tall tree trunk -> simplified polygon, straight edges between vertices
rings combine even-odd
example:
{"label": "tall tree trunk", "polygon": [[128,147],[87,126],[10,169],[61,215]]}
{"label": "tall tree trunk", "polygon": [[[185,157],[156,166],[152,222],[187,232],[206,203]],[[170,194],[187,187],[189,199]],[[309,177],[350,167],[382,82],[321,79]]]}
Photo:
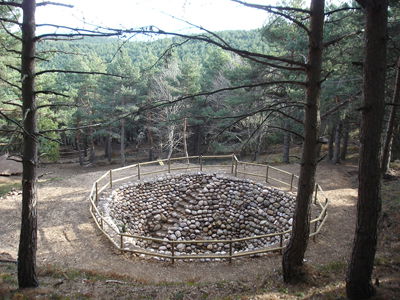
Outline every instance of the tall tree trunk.
{"label": "tall tree trunk", "polygon": [[108,148],[107,155],[107,159],[109,163],[111,163],[112,157],[112,133],[111,128],[110,126],[108,130],[107,143],[107,150]]}
{"label": "tall tree trunk", "polygon": [[189,157],[187,143],[187,135],[188,137],[187,130],[187,118],[184,118],[183,135],[183,144],[184,152],[187,162],[188,165],[189,163]]}
{"label": "tall tree trunk", "polygon": [[397,62],[397,66],[395,86],[392,103],[389,119],[386,132],[386,136],[383,149],[382,160],[382,173],[383,175],[387,173],[389,169],[390,159],[391,155],[391,151],[393,138],[395,123],[397,107],[400,103],[400,56]]}
{"label": "tall tree trunk", "polygon": [[83,141],[83,148],[84,146],[83,153],[85,159],[88,155],[88,151],[87,153],[88,147],[88,137],[85,133]]}
{"label": "tall tree trunk", "polygon": [[333,157],[334,150],[334,146],[335,128],[337,127],[333,126],[329,133],[328,150],[328,157],[329,161],[332,161]]}
{"label": "tall tree trunk", "polygon": [[[120,122],[121,127],[120,130],[120,149],[121,165],[124,166],[126,165],[125,145],[126,136],[125,129],[125,120],[123,117]],[[122,107],[126,106],[125,105],[125,99],[126,98],[122,97],[121,102]]]}
{"label": "tall tree trunk", "polygon": [[342,161],[346,160],[347,153],[348,147],[349,136],[350,126],[349,122],[347,122],[345,121],[343,128],[343,140],[341,149],[340,153],[340,157]]}
{"label": "tall tree trunk", "polygon": [[125,120],[121,118],[120,138],[120,149],[121,165],[124,166],[126,165],[125,145]]}
{"label": "tall tree trunk", "polygon": [[335,140],[334,145],[332,162],[335,164],[339,164],[340,162],[340,153],[341,147],[342,129],[342,121],[339,121],[335,128]]}
{"label": "tall tree trunk", "polygon": [[[75,136],[76,143],[78,154],[79,162],[80,166],[83,166],[84,159],[83,156],[84,153],[81,146],[81,134],[80,130],[77,130]],[[78,121],[77,124],[80,124],[80,121]]]}
{"label": "tall tree trunk", "polygon": [[260,133],[257,137],[255,149],[253,157],[253,161],[256,162],[257,162],[259,154],[261,150],[261,146],[263,135]]}
{"label": "tall tree trunk", "polygon": [[37,231],[37,189],[36,185],[37,179],[37,173],[36,168],[38,160],[37,127],[37,111],[35,95],[35,43],[35,16],[36,0],[23,0],[22,5],[23,16],[22,33],[22,57],[21,62],[22,88],[22,109],[24,133],[23,134],[23,163],[22,186],[22,203],[21,226],[18,254],[18,283],[20,288],[37,287],[38,283],[36,271]]}
{"label": "tall tree trunk", "polygon": [[167,159],[170,159],[172,155],[174,147],[174,138],[175,126],[173,125],[171,125],[167,127],[169,127],[168,138],[168,148],[169,148],[168,152]]}
{"label": "tall tree trunk", "polygon": [[307,77],[307,86],[304,124],[305,128],[304,132],[305,136],[302,152],[302,156],[295,211],[293,218],[293,224],[292,233],[288,244],[284,251],[282,260],[283,276],[285,282],[295,282],[303,278],[303,261],[309,238],[310,224],[310,206],[315,184],[315,176],[317,164],[320,120],[320,114],[319,110],[320,102],[321,74],[322,61],[323,41],[324,9],[324,0],[311,0],[311,18],[310,23],[309,46]]}
{"label": "tall tree trunk", "polygon": [[194,144],[195,150],[194,148],[195,155],[200,155],[201,153],[201,146],[202,134],[201,125],[196,125],[195,130],[195,139]]}
{"label": "tall tree trunk", "polygon": [[[290,161],[290,156],[289,158],[290,152],[290,132],[286,131],[284,131],[283,148],[283,163],[289,163]],[[285,129],[290,129],[289,126],[289,121],[286,120],[285,123]]]}
{"label": "tall tree trunk", "polygon": [[377,242],[377,224],[381,209],[381,164],[380,157],[382,126],[384,114],[386,63],[387,26],[387,16],[388,4],[387,0],[376,0],[362,1],[358,1],[363,7],[366,18],[365,29],[365,49],[363,95],[362,118],[360,140],[361,145],[359,153],[359,177],[356,230],[351,257],[349,264],[346,281],[346,288],[347,296],[351,299],[366,299],[372,296],[375,292],[371,279]]}
{"label": "tall tree trunk", "polygon": [[91,127],[89,130],[89,142],[90,148],[89,159],[90,163],[94,163],[96,159],[95,152],[95,147],[93,134],[93,130]]}
{"label": "tall tree trunk", "polygon": [[154,157],[154,141],[152,133],[150,129],[147,129],[147,134],[149,145],[149,161],[153,161]]}

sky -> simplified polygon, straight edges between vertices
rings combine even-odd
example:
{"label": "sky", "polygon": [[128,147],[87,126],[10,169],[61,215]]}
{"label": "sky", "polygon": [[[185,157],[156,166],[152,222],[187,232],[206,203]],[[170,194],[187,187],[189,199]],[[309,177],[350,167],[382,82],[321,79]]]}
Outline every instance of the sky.
{"label": "sky", "polygon": [[[228,0],[112,0],[59,0],[59,2],[74,5],[74,8],[56,7],[45,6],[37,8],[37,24],[41,24],[46,23],[82,27],[82,21],[91,24],[112,27],[134,28],[153,25],[167,31],[172,30],[176,32],[187,33],[195,31],[192,26],[182,21],[183,20],[213,31],[244,29],[245,30],[259,28],[264,24],[267,17],[267,12],[260,10],[246,7]],[[248,2],[263,4],[274,4],[276,0],[256,0]]]}

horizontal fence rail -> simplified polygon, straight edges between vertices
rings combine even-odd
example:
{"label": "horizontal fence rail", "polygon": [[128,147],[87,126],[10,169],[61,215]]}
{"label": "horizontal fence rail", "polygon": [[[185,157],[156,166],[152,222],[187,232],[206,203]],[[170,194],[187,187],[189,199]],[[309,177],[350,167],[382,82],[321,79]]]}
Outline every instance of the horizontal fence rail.
{"label": "horizontal fence rail", "polygon": [[[290,234],[291,230],[248,237],[225,240],[210,239],[198,240],[166,240],[159,238],[129,234],[122,232],[115,225],[111,224],[99,210],[97,206],[100,194],[107,189],[113,187],[116,183],[126,181],[133,178],[140,180],[145,176],[159,174],[168,174],[174,171],[202,170],[217,168],[221,170],[225,170],[236,177],[240,176],[261,178],[267,184],[281,188],[285,188],[292,193],[297,189],[298,176],[294,174],[269,165],[241,161],[233,154],[231,155],[196,156],[172,158],[140,163],[109,170],[97,179],[93,184],[89,195],[90,211],[96,225],[112,244],[120,251],[146,255],[166,259],[170,259],[173,264],[176,259],[226,259],[230,262],[235,258],[250,256],[271,252],[283,252],[285,237]],[[321,230],[328,216],[328,210],[329,200],[320,185],[316,183],[313,195],[313,202],[320,210],[318,216],[310,221],[310,236],[314,240]],[[220,243],[229,245],[225,254],[210,253],[176,255],[176,244],[219,244]],[[233,244],[253,240],[264,239],[266,238],[277,238],[279,243],[254,250],[233,251]],[[158,252],[152,249],[145,249],[137,247],[133,249],[125,247],[125,242],[130,239],[154,242],[169,246],[170,254]],[[206,164],[206,161],[224,160],[229,162],[225,164]],[[158,170],[143,172],[145,166],[157,166]],[[248,171],[250,167],[258,169],[257,173]],[[175,166],[173,165],[177,162],[182,162]]]}

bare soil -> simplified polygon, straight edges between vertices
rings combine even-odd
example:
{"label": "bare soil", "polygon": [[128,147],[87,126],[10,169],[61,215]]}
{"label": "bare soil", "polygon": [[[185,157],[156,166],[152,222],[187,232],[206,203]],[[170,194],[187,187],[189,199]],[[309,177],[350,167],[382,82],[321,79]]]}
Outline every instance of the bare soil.
{"label": "bare soil", "polygon": [[[277,254],[260,257],[234,260],[232,264],[225,262],[179,262],[172,265],[168,262],[162,262],[119,253],[99,231],[90,216],[87,198],[93,181],[105,172],[110,167],[80,167],[75,164],[43,165],[39,170],[39,174],[43,174],[39,187],[38,218],[38,246],[37,261],[40,273],[41,288],[30,291],[16,291],[15,266],[11,263],[0,263],[0,297],[13,299],[20,294],[29,297],[55,298],[59,297],[107,299],[117,298],[126,299],[343,299],[346,263],[349,257],[355,228],[357,165],[349,162],[337,166],[327,163],[320,164],[317,174],[318,181],[331,201],[328,220],[314,243],[311,239],[305,260],[310,267],[309,281],[295,286],[285,286],[282,282],[280,267],[282,257]],[[375,274],[380,287],[380,299],[397,299],[400,294],[399,268],[400,264],[400,247],[398,238],[389,235],[380,243]],[[0,199],[0,252],[15,260],[17,255],[20,220],[21,196],[16,192]],[[399,215],[389,213],[382,225],[383,230],[400,232]],[[277,166],[288,171],[297,173],[299,168],[297,164]]]}

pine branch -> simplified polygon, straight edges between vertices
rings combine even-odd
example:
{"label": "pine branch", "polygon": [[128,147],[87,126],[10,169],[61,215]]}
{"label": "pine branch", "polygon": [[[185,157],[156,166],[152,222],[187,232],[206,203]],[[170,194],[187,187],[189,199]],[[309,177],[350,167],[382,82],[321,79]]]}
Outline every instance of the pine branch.
{"label": "pine branch", "polygon": [[51,138],[47,136],[46,136],[43,134],[39,132],[38,135],[39,136],[47,140],[58,143],[58,144],[62,144],[62,141],[60,140],[56,140],[58,139]]}
{"label": "pine branch", "polygon": [[19,56],[23,53],[20,51],[14,50],[16,49],[11,49],[7,48],[3,43],[2,45],[2,49],[3,49],[7,52],[11,53],[16,54]]}
{"label": "pine branch", "polygon": [[8,6],[17,7],[21,8],[22,6],[22,4],[17,2],[11,2],[13,1],[9,2],[5,1],[0,1],[0,6]]}
{"label": "pine branch", "polygon": [[22,108],[22,105],[17,103],[6,101],[2,101],[3,104],[5,104],[20,107],[18,108]]}
{"label": "pine branch", "polygon": [[[120,29],[113,29],[111,30],[100,27],[99,26],[99,30],[93,30],[81,28],[77,28],[52,24],[37,24],[36,27],[53,27],[57,29],[62,29],[69,30],[74,33],[59,33],[61,34],[53,33],[43,34],[38,36],[35,38],[37,41],[47,39],[53,39],[66,38],[70,39],[74,38],[93,37],[102,37],[121,36],[125,32]],[[101,33],[100,29],[104,29],[105,31]]]}
{"label": "pine branch", "polygon": [[343,8],[339,8],[325,13],[325,16],[328,16],[338,12],[350,10],[359,10],[362,8],[360,7],[341,7]]}
{"label": "pine branch", "polygon": [[42,90],[38,90],[40,91],[35,91],[35,95],[42,94],[51,95],[60,96],[68,98],[71,96],[65,94],[54,91]]}
{"label": "pine branch", "polygon": [[231,46],[221,37],[217,34],[207,29],[202,26],[197,25],[186,20],[184,20],[175,16],[170,15],[168,15],[174,19],[178,20],[196,28],[202,31],[204,31],[214,37],[225,45],[229,47]]}
{"label": "pine branch", "polygon": [[269,125],[270,128],[280,129],[280,130],[288,132],[302,139],[303,140],[304,140],[304,136],[292,130],[278,126],[275,126]]}
{"label": "pine branch", "polygon": [[246,2],[238,0],[230,0],[233,2],[239,3],[239,4],[247,6],[251,5],[251,7],[263,10],[274,9],[284,11],[289,11],[302,13],[307,14],[311,14],[311,12],[312,11],[299,8],[291,7],[279,6],[261,5],[257,4],[253,4]]}
{"label": "pine branch", "polygon": [[47,108],[58,107],[81,107],[77,104],[43,104],[45,105],[41,105],[37,106],[37,109]]}
{"label": "pine branch", "polygon": [[109,126],[111,124],[115,122],[111,121],[108,121],[110,122],[98,123],[85,125],[74,127],[64,128],[52,129],[40,131],[40,134],[42,134],[54,132],[62,132],[71,131],[75,131],[92,128],[103,127]]}
{"label": "pine branch", "polygon": [[126,78],[126,77],[119,75],[112,74],[108,73],[100,72],[89,71],[91,72],[82,71],[64,70],[52,69],[54,70],[46,70],[35,73],[35,76],[39,76],[48,73],[55,73],[74,74],[95,75],[102,75],[106,76],[122,78]]}
{"label": "pine branch", "polygon": [[323,114],[321,116],[321,120],[323,120],[325,119],[335,112],[339,110],[343,107],[345,106],[353,100],[351,97],[350,99],[348,99],[343,102],[342,102],[329,110]]}
{"label": "pine branch", "polygon": [[272,114],[268,114],[264,119],[251,134],[245,142],[246,143],[242,144],[242,148],[246,146],[254,136],[261,128],[269,118],[271,115]]}
{"label": "pine branch", "polygon": [[0,16],[0,22],[2,22],[11,23],[16,25],[21,26],[22,24],[15,20],[5,18],[1,18]]}
{"label": "pine branch", "polygon": [[290,105],[286,105],[283,107],[277,109],[272,107],[274,107],[283,104],[288,104],[284,102],[277,102],[254,111],[247,113],[233,116],[215,117],[210,119],[214,119],[220,120],[227,119],[233,119],[253,116],[259,113],[266,112],[274,113],[278,113],[302,125],[304,124],[303,121],[292,116],[287,113],[284,112],[280,109],[285,109],[291,107],[299,107],[303,109],[305,105],[300,105],[297,103]]}
{"label": "pine branch", "polygon": [[107,122],[85,125],[73,128],[66,128],[56,129],[41,131],[41,133],[54,132],[58,132],[73,131],[90,128],[103,127],[108,126],[125,118],[134,116],[139,115],[147,111],[167,106],[187,100],[202,96],[206,97],[223,92],[236,90],[243,89],[254,88],[262,86],[278,84],[290,84],[303,86],[307,85],[303,82],[297,81],[275,81],[271,82],[265,82],[254,84],[238,86],[230,87],[223,88],[207,92],[202,92],[194,94],[182,96],[175,99],[171,101],[162,101],[156,104],[152,105],[144,106],[139,108],[135,111],[126,113],[116,117]]}
{"label": "pine branch", "polygon": [[0,115],[2,116],[8,121],[14,124],[19,128],[26,134],[29,136],[33,136],[32,135],[28,133],[20,123],[10,118],[5,114],[1,111],[0,110]]}
{"label": "pine branch", "polygon": [[19,72],[17,73],[21,73],[21,70],[18,68],[11,65],[6,64],[8,65],[5,66],[13,70]]}
{"label": "pine branch", "polygon": [[74,55],[87,56],[87,54],[85,54],[77,52],[71,52],[59,50],[46,50],[44,51],[37,51],[38,54],[51,54],[55,53],[57,54]]}
{"label": "pine branch", "polygon": [[304,24],[297,20],[293,17],[283,12],[284,11],[292,11],[310,14],[312,13],[310,11],[301,9],[288,7],[270,6],[261,5],[249,3],[243,1],[237,0],[230,0],[232,1],[248,7],[264,10],[273,14],[278,15],[292,22],[301,28],[306,31],[307,35],[309,35],[310,31]]}
{"label": "pine branch", "polygon": [[[174,36],[194,40],[202,41],[211,44],[220,48],[227,51],[232,52],[240,56],[261,64],[267,65],[271,65],[277,68],[285,69],[295,71],[305,71],[307,68],[307,64],[297,61],[281,57],[254,52],[249,51],[235,48],[224,44],[213,39],[208,36],[204,35],[191,35],[183,34],[172,32],[165,31],[154,26],[150,26],[146,28],[136,29],[130,29],[124,30],[125,33],[130,34],[138,34],[136,33]],[[296,67],[290,67],[279,65],[273,65],[263,60],[274,61],[284,63],[284,64],[298,66]],[[101,29],[112,31],[112,30],[121,31],[117,29],[107,28],[103,28]]]}
{"label": "pine branch", "polygon": [[173,48],[178,47],[188,42],[191,39],[187,39],[180,43],[173,43],[164,51],[162,55],[158,57],[157,61],[152,65],[149,68],[145,69],[145,72],[147,72],[155,67],[164,57],[168,55],[168,54]]}
{"label": "pine branch", "polygon": [[1,77],[0,76],[0,81],[2,81],[7,84],[13,87],[19,89],[17,90],[21,90],[23,89],[19,86],[13,83],[12,83],[5,79]]}
{"label": "pine branch", "polygon": [[0,132],[9,133],[21,133],[21,131],[18,131],[17,128],[11,129],[6,129],[0,128]]}
{"label": "pine branch", "polygon": [[10,31],[8,29],[2,22],[0,23],[4,31],[13,38],[17,40],[22,42],[22,38],[19,37],[14,34]]}
{"label": "pine branch", "polygon": [[328,48],[327,47],[335,44],[339,42],[344,39],[357,35],[363,32],[361,31],[363,30],[360,30],[353,32],[336,38],[330,41],[324,43],[323,46],[324,48]]}
{"label": "pine branch", "polygon": [[73,5],[56,2],[50,1],[45,1],[43,2],[37,3],[36,6],[39,7],[48,5],[59,6],[70,8],[71,8],[75,7]]}

